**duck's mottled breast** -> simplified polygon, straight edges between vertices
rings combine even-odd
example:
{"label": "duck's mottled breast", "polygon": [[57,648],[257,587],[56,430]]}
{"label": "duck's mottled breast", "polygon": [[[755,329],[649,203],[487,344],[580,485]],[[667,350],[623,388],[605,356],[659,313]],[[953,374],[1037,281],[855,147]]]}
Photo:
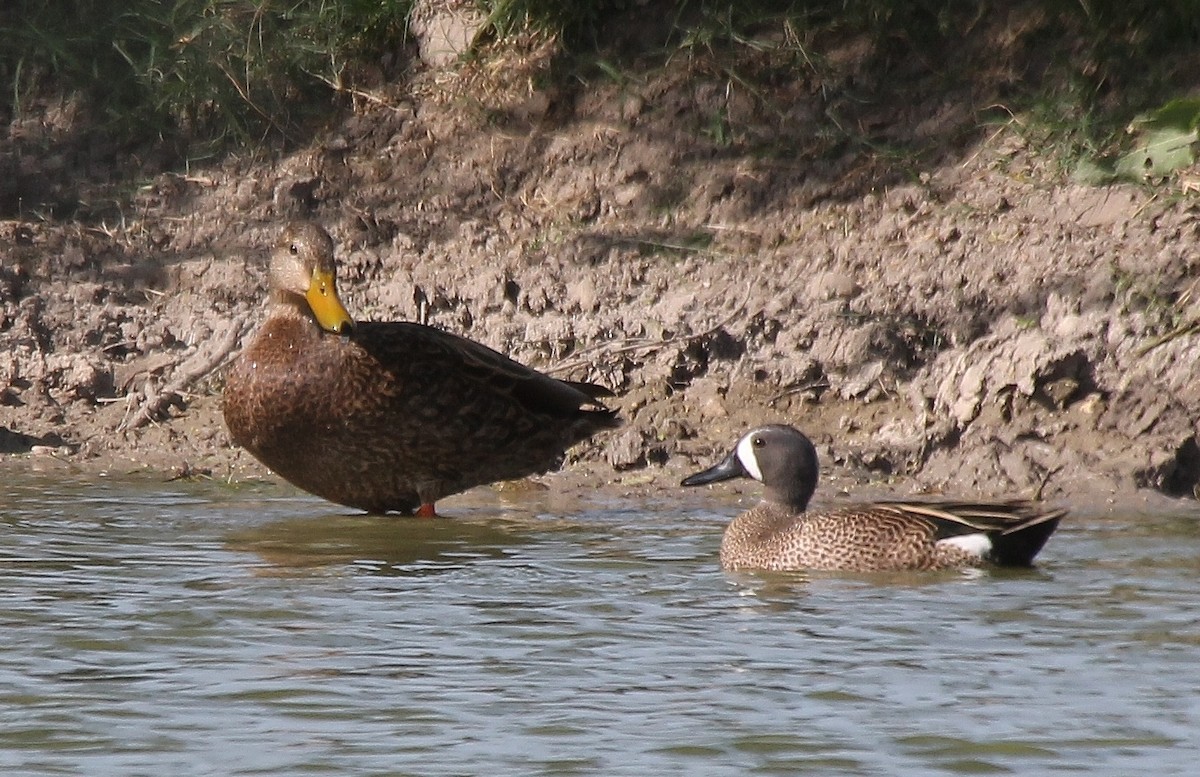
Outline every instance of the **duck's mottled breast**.
{"label": "duck's mottled breast", "polygon": [[223,400],[226,422],[235,441],[253,452],[288,443],[284,438],[296,429],[328,416],[332,395],[330,381],[336,374],[334,367],[343,360],[335,352],[340,338],[322,337],[309,322],[286,317],[269,319],[228,372]]}

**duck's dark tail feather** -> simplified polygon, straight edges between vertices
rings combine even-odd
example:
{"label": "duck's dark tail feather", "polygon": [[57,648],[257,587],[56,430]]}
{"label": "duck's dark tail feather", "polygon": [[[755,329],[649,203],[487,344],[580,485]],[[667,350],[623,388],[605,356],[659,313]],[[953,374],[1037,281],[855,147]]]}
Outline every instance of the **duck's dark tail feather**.
{"label": "duck's dark tail feather", "polygon": [[1057,509],[1041,514],[1029,520],[1003,530],[990,533],[992,544],[990,554],[992,563],[1005,566],[1030,566],[1067,511],[1062,509]]}
{"label": "duck's dark tail feather", "polygon": [[562,382],[576,389],[589,397],[594,401],[598,401],[604,398],[614,397],[615,393],[606,387],[597,384],[579,381],[564,380]]}
{"label": "duck's dark tail feather", "polygon": [[619,417],[617,411],[607,408],[600,408],[584,411],[589,421],[595,430],[610,429],[620,428],[624,423],[623,419]]}
{"label": "duck's dark tail feather", "polygon": [[572,394],[572,402],[561,409],[567,413],[585,419],[590,430],[589,434],[595,431],[620,427],[623,421],[615,411],[606,406],[602,399],[615,396],[614,392],[604,386],[580,381],[558,381],[560,386],[568,387]]}

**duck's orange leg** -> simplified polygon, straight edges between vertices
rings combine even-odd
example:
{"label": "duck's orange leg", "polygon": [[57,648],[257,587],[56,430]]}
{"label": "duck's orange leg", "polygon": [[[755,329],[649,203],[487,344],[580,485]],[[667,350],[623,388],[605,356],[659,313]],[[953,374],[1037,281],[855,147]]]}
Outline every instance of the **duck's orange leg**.
{"label": "duck's orange leg", "polygon": [[434,503],[430,502],[420,504],[415,514],[417,517],[428,518],[438,517],[436,512]]}

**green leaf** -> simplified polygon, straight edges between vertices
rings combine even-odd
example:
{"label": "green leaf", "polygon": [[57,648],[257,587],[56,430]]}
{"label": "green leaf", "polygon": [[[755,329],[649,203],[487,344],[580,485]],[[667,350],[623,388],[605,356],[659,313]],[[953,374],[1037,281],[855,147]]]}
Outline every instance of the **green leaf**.
{"label": "green leaf", "polygon": [[1147,114],[1142,115],[1134,119],[1129,128],[1129,132],[1158,130],[1175,129],[1182,131],[1197,129],[1200,125],[1200,98],[1179,98],[1170,101],[1159,108]]}
{"label": "green leaf", "polygon": [[1134,180],[1165,177],[1178,170],[1193,164],[1196,158],[1194,145],[1200,138],[1195,127],[1184,129],[1170,127],[1146,131],[1137,147],[1117,160],[1115,170],[1118,176]]}

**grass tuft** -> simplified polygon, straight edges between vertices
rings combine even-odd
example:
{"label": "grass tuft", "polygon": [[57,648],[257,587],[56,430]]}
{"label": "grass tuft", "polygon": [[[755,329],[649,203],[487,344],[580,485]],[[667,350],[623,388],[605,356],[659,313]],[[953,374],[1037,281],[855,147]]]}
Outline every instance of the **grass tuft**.
{"label": "grass tuft", "polygon": [[[876,79],[919,65],[944,72],[947,83],[989,78],[985,68],[1010,68],[1012,98],[1002,102],[1013,111],[1043,119],[1051,133],[1078,156],[1114,153],[1131,118],[1166,103],[1192,84],[1200,46],[1200,0],[1056,0],[964,3],[960,0],[751,0],[741,3],[689,0],[479,0],[494,40],[539,31],[542,38],[561,41],[563,57],[605,51],[616,37],[638,50],[610,54],[616,73],[639,57],[666,59],[678,53],[710,55],[741,51],[775,55],[761,74],[728,66],[728,77],[747,90],[799,71],[815,76],[823,91],[824,44],[857,36],[870,42],[859,72]],[[309,117],[325,112],[338,92],[352,92],[362,73],[390,76],[379,63],[404,64],[413,0],[132,0],[117,4],[91,0],[7,0],[0,13],[0,118],[18,118],[39,96],[56,87],[84,100],[110,133],[134,139],[174,138],[193,143],[254,142],[270,137],[290,137]],[[1022,38],[1009,49],[966,62],[953,53],[987,24]],[[708,130],[719,144],[728,141],[733,130],[727,117],[715,115]]]}
{"label": "grass tuft", "polygon": [[411,0],[344,0],[340,2],[303,0],[289,4],[273,4],[265,0],[132,0],[118,4],[81,0],[44,3],[33,0],[11,0],[0,20],[0,36],[7,44],[0,52],[0,79],[8,80],[7,99],[0,101],[0,110],[18,117],[33,97],[55,85],[85,99],[108,130],[127,137],[179,135],[190,139],[252,141],[272,132],[286,136],[300,115],[328,102],[329,83],[339,80],[345,68],[404,38]]}

